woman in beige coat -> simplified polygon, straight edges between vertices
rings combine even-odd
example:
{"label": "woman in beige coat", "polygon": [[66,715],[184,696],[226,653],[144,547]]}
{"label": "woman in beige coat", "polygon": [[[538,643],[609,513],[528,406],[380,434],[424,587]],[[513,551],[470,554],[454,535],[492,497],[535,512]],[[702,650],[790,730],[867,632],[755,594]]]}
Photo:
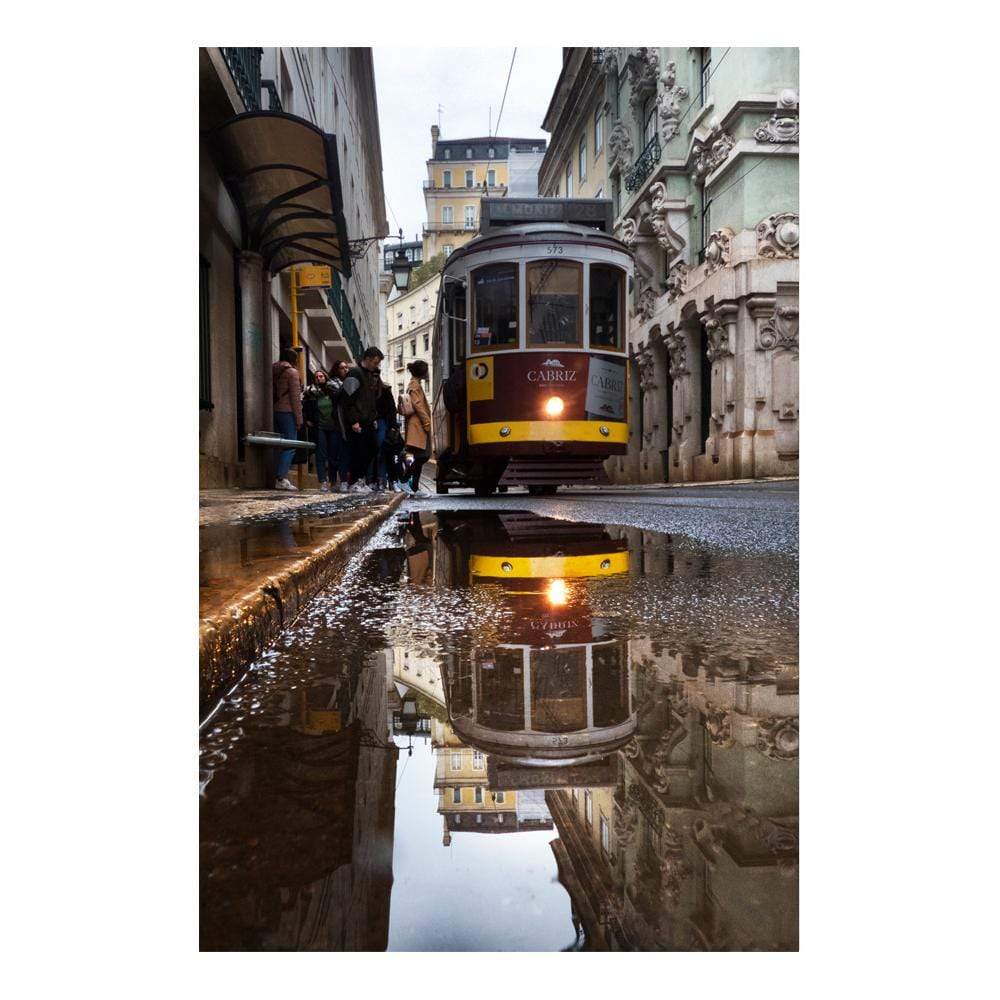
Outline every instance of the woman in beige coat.
{"label": "woman in beige coat", "polygon": [[[420,477],[424,464],[431,458],[431,416],[429,403],[421,383],[428,378],[428,367],[425,361],[419,359],[412,362],[407,366],[412,377],[405,393],[412,405],[413,412],[405,416],[405,445],[413,456],[409,485],[412,496],[427,497],[428,493],[420,488]],[[405,408],[401,399],[400,411]]]}

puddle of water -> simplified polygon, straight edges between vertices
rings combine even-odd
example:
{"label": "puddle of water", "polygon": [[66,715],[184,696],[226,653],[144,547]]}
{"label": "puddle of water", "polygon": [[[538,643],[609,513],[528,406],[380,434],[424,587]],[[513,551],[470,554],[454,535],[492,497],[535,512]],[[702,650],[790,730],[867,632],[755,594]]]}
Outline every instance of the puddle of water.
{"label": "puddle of water", "polygon": [[797,569],[791,558],[742,556],[701,548],[683,536],[562,521],[509,510],[414,512],[405,524],[386,524],[337,585],[318,597],[210,719],[202,734],[201,939],[204,950],[789,950],[797,948],[798,748]]}

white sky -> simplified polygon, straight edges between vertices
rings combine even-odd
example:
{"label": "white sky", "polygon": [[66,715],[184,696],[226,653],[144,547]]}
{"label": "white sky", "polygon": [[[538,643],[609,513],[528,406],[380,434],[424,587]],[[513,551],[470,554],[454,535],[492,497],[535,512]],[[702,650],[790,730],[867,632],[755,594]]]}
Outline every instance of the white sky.
{"label": "white sky", "polygon": [[438,123],[437,105],[442,104],[441,123],[442,138],[459,138],[488,135],[491,105],[495,135],[549,138],[540,127],[561,69],[562,51],[560,47],[518,47],[498,133],[496,123],[513,50],[510,46],[502,48],[450,48],[374,47],[374,59],[388,223],[393,234],[402,225],[405,239],[412,241],[426,219],[422,188],[431,151],[430,125]]}

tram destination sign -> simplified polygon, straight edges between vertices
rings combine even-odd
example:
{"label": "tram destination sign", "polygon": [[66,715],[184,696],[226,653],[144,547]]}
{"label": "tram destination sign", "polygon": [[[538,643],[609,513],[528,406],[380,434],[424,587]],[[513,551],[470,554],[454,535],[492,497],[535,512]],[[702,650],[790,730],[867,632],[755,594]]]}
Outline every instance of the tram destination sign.
{"label": "tram destination sign", "polygon": [[481,231],[500,229],[519,224],[550,222],[586,226],[610,233],[613,227],[612,205],[609,199],[504,199],[483,199],[481,203]]}

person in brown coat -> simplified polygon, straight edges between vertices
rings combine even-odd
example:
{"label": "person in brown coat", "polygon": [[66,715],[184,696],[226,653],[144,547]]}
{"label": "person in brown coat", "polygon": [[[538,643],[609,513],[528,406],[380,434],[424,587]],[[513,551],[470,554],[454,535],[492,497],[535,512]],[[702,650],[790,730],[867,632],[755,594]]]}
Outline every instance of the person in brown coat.
{"label": "person in brown coat", "polygon": [[[299,431],[303,425],[301,394],[301,384],[297,367],[297,354],[292,348],[282,350],[279,361],[272,366],[272,373],[274,412],[274,429],[285,439],[297,439]],[[297,489],[287,478],[295,453],[294,449],[280,451],[277,463],[275,489],[290,491]]]}
{"label": "person in brown coat", "polygon": [[[429,403],[421,383],[428,378],[428,367],[425,361],[418,359],[407,365],[412,377],[404,394],[412,405],[413,412],[406,415],[405,432],[405,444],[407,449],[413,456],[409,484],[412,495],[425,498],[428,493],[420,488],[420,476],[424,465],[431,456],[431,416]],[[400,412],[404,411],[404,404],[401,395]]]}

